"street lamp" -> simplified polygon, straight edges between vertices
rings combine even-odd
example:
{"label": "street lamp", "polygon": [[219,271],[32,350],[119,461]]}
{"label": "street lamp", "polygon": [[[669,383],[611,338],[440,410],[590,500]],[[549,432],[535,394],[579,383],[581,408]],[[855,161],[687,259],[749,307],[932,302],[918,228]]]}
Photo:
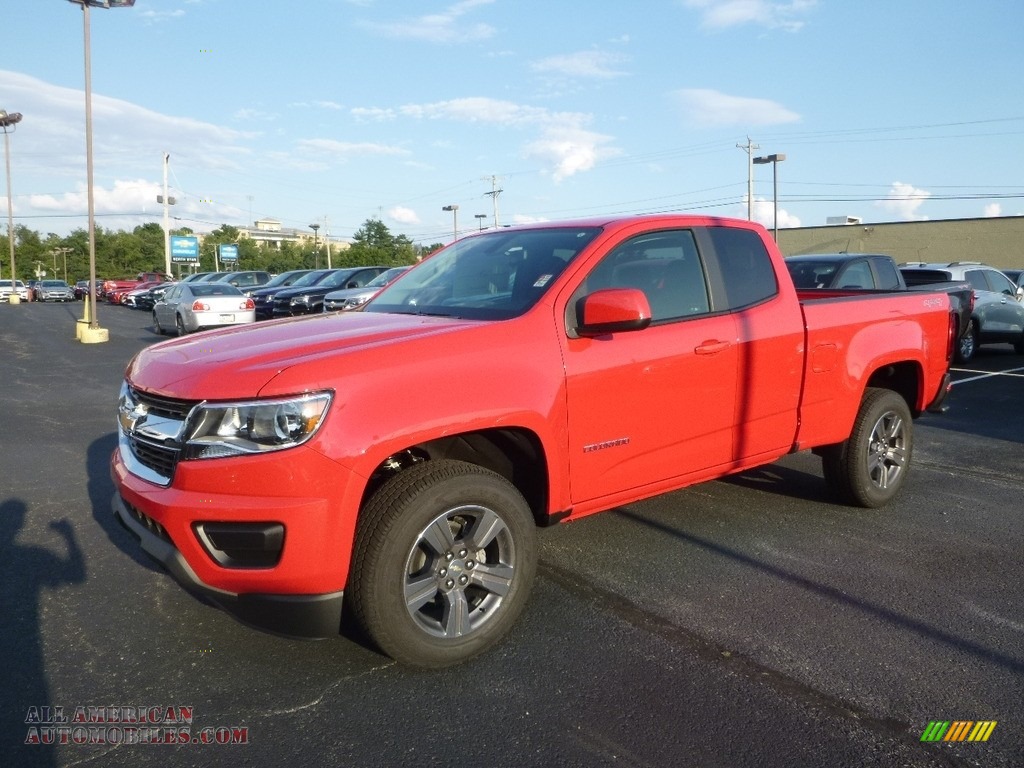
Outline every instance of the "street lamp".
{"label": "street lamp", "polygon": [[448,211],[452,212],[453,216],[453,240],[457,240],[457,213],[459,206],[456,204],[452,204],[441,207],[443,211]]}
{"label": "street lamp", "polygon": [[[58,247],[52,250],[55,259],[58,254],[63,255],[63,273],[65,282],[68,282],[67,267],[67,254],[75,249],[67,247]],[[56,263],[54,260],[54,270],[56,274]]]}
{"label": "street lamp", "polygon": [[773,196],[774,218],[774,240],[778,243],[778,186],[777,165],[786,159],[786,155],[782,153],[753,158],[753,164],[766,164],[771,163],[773,167]]}
{"label": "street lamp", "polygon": [[477,219],[479,224],[478,231],[482,231],[483,225],[483,221],[487,218],[487,214],[475,214],[475,218]]}
{"label": "street lamp", "polygon": [[318,235],[318,231],[321,226],[317,223],[308,225],[314,232],[314,244],[315,264],[316,268],[319,268]]}
{"label": "street lamp", "polygon": [[107,341],[109,337],[105,329],[100,329],[97,316],[95,234],[95,207],[93,183],[92,114],[90,28],[90,7],[104,8],[127,7],[133,6],[135,0],[68,0],[74,4],[81,6],[83,15],[86,129],[87,189],[89,258],[89,332],[81,335],[82,343],[93,343]]}
{"label": "street lamp", "polygon": [[3,131],[5,147],[6,181],[8,216],[8,235],[10,254],[10,268],[12,284],[12,291],[9,297],[9,303],[16,304],[21,302],[16,290],[15,251],[13,225],[13,211],[9,141],[8,135],[22,118],[22,113],[9,113],[4,110],[0,110],[0,127]]}

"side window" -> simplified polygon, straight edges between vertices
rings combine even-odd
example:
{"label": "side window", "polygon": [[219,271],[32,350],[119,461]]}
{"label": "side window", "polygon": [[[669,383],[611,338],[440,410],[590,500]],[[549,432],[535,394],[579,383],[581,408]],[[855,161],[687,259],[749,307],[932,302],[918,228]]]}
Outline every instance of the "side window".
{"label": "side window", "polygon": [[761,237],[756,231],[731,227],[708,227],[706,231],[714,248],[724,292],[724,300],[720,302],[716,290],[715,310],[734,310],[753,305],[778,294],[778,285],[773,265]]}
{"label": "side window", "polygon": [[866,261],[856,261],[847,265],[840,276],[838,288],[843,289],[869,289],[873,287],[873,280],[869,265]]}
{"label": "side window", "polygon": [[878,277],[878,287],[887,290],[894,290],[900,288],[900,282],[897,270],[893,263],[889,259],[880,258],[872,260]]}
{"label": "side window", "polygon": [[1010,280],[1001,273],[991,270],[985,270],[984,273],[993,291],[1011,296],[1015,294],[1015,286]]}
{"label": "side window", "polygon": [[645,294],[651,309],[653,323],[681,319],[710,311],[705,277],[692,232],[683,230],[651,232],[631,238],[615,248],[594,268],[574,297],[573,301],[592,291],[609,288],[637,288]]}
{"label": "side window", "polygon": [[965,272],[965,278],[971,285],[976,290],[988,291],[992,290],[985,278],[984,272],[981,270],[969,270]]}

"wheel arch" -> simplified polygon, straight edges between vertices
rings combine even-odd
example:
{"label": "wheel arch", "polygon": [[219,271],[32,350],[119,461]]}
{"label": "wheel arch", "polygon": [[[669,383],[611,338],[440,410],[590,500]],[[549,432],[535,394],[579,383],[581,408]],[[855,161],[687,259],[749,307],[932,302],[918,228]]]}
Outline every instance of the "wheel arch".
{"label": "wheel arch", "polygon": [[542,441],[534,431],[520,427],[474,430],[424,441],[394,452],[377,465],[364,488],[360,504],[361,509],[381,485],[397,473],[413,465],[432,460],[449,459],[461,461],[493,471],[508,480],[524,497],[538,525],[548,525],[562,517],[550,512],[550,478],[545,450]]}
{"label": "wheel arch", "polygon": [[923,410],[922,393],[923,370],[920,364],[914,361],[905,361],[881,366],[870,375],[866,383],[866,388],[875,388],[890,389],[900,395],[906,402],[915,418],[919,416]]}

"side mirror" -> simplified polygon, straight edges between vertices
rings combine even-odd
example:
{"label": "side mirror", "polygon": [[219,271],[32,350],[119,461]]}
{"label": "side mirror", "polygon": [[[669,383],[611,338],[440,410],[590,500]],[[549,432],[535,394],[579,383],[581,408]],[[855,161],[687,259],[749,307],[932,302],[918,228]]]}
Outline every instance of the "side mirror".
{"label": "side mirror", "polygon": [[1015,297],[1018,302],[1024,301],[1024,286],[1016,287]]}
{"label": "side mirror", "polygon": [[644,293],[638,289],[630,288],[602,289],[581,298],[577,303],[577,332],[580,336],[591,337],[613,333],[642,330],[650,324],[652,318],[649,303]]}

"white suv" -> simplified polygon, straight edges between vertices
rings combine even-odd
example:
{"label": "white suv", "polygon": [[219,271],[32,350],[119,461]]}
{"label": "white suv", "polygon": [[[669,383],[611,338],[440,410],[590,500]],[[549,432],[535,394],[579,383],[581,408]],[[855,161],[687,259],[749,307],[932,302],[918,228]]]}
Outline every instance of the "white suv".
{"label": "white suv", "polygon": [[1024,289],[1017,286],[998,269],[976,262],[953,262],[949,263],[913,263],[900,265],[900,270],[909,287],[913,287],[928,283],[949,281],[968,282],[974,290],[975,300],[968,331],[963,334],[957,356],[958,362],[966,362],[973,357],[979,345],[994,343],[1013,343],[1017,354],[1024,354]]}

